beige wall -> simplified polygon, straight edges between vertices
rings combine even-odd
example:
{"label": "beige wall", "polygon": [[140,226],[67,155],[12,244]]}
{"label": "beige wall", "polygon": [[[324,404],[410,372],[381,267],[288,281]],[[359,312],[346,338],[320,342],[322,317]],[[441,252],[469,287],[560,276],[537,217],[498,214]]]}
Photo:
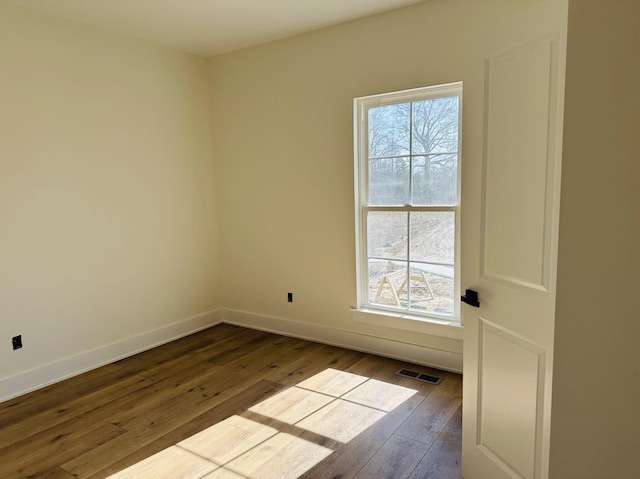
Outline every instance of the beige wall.
{"label": "beige wall", "polygon": [[[214,139],[220,209],[221,261],[226,307],[340,329],[448,351],[462,352],[461,341],[353,322],[350,309],[356,304],[353,190],[353,97],[464,80],[463,150],[464,154],[463,200],[480,201],[478,178],[481,173],[484,75],[484,58],[502,51],[506,45],[523,44],[540,36],[540,28],[530,29],[553,2],[496,0],[431,0],[415,6],[213,58],[211,62],[215,133]],[[295,303],[286,303],[286,291],[294,291]],[[469,228],[479,228],[475,218],[467,218]]]}
{"label": "beige wall", "polygon": [[[217,234],[211,151],[208,62],[202,58],[132,40],[2,3],[0,10],[0,379],[171,324],[220,306],[217,290]],[[13,353],[10,337],[22,333],[25,348]]]}
{"label": "beige wall", "polygon": [[[351,101],[353,97],[457,80],[465,81],[464,157],[477,158],[481,150],[483,55],[500,50],[501,42],[519,32],[518,16],[539,1],[430,0],[424,4],[215,58],[208,61],[0,3],[0,343],[0,380],[222,306],[453,351],[462,350],[456,341],[352,323],[350,309],[355,303]],[[636,0],[572,1],[570,13],[550,477],[554,479],[638,478],[640,376],[636,340],[640,335],[635,303],[640,286],[640,229],[638,221],[640,157],[639,35],[640,5]],[[213,86],[214,151],[210,145],[209,80]],[[22,333],[26,348],[11,352],[9,338]],[[221,265],[217,265],[217,217],[221,225]],[[296,293],[293,305],[285,302],[287,290]],[[225,290],[218,294],[218,270]]]}
{"label": "beige wall", "polygon": [[640,100],[640,3],[636,0],[574,0],[570,2],[562,191],[551,439],[551,479],[634,479],[640,477],[640,362],[638,358],[640,269]]}

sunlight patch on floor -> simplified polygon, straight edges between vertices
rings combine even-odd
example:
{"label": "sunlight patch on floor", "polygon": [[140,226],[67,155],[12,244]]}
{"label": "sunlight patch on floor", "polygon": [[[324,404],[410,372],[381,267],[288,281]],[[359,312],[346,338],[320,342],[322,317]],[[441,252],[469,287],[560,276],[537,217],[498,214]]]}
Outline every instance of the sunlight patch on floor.
{"label": "sunlight patch on floor", "polygon": [[215,470],[218,466],[203,458],[175,446],[164,450],[109,477],[109,479],[126,479],[159,478],[199,479],[209,472]]}
{"label": "sunlight patch on floor", "polygon": [[274,395],[248,409],[253,419],[234,415],[108,478],[113,479],[296,479],[333,453],[331,449],[289,433],[299,431],[302,435],[306,431],[322,436],[316,440],[325,442],[322,437],[343,443],[351,441],[417,392],[408,388],[333,369],[326,369],[320,373]]}
{"label": "sunlight patch on floor", "polygon": [[389,412],[393,410],[416,393],[415,390],[373,379],[369,380],[343,396],[343,399],[359,404]]}
{"label": "sunlight patch on floor", "polygon": [[369,378],[362,376],[329,368],[298,384],[297,387],[303,388],[336,397],[338,397],[348,392],[368,380]]}
{"label": "sunlight patch on floor", "polygon": [[296,479],[331,454],[332,450],[286,433],[280,433],[227,464],[224,467],[206,476],[206,479],[217,479],[231,477],[226,473],[231,472],[240,477],[266,479]]}
{"label": "sunlight patch on floor", "polygon": [[303,420],[295,425],[301,428],[343,443],[347,443],[386,415],[385,412],[338,399]]}
{"label": "sunlight patch on floor", "polygon": [[197,454],[217,464],[225,464],[250,450],[278,433],[276,429],[239,416],[233,416],[179,443],[178,446]]}
{"label": "sunlight patch on floor", "polygon": [[281,392],[250,408],[249,411],[273,418],[288,424],[294,424],[332,401],[335,398],[325,395],[296,387],[292,387],[282,392]]}

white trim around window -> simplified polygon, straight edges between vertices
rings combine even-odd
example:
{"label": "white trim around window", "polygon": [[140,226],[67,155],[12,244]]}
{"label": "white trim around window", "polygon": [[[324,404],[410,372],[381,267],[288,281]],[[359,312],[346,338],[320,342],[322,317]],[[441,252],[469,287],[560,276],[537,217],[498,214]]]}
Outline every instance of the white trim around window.
{"label": "white trim around window", "polygon": [[461,336],[460,304],[460,162],[462,95],[462,82],[453,83],[358,98],[354,99],[354,120],[357,307],[353,313],[356,320],[417,332],[432,331],[437,335],[457,338]]}

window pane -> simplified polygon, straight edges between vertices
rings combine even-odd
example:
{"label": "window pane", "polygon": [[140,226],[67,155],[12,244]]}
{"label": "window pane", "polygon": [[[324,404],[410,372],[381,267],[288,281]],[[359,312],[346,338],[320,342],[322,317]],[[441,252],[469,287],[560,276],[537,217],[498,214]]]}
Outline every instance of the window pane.
{"label": "window pane", "polygon": [[413,121],[412,126],[412,154],[458,152],[458,114],[459,100],[457,96],[412,102]]}
{"label": "window pane", "polygon": [[367,228],[368,256],[378,258],[398,260],[407,260],[408,230],[407,212],[368,212],[367,217]]}
{"label": "window pane", "polygon": [[403,205],[409,202],[409,172],[410,166],[408,158],[385,158],[379,159],[369,160],[369,205]]}
{"label": "window pane", "polygon": [[411,277],[409,295],[411,309],[448,315],[454,315],[454,274],[455,240],[455,212],[413,212],[410,218],[410,227],[411,237],[410,241]]}
{"label": "window pane", "polygon": [[[423,271],[421,268],[411,268],[410,295],[410,302],[409,309],[421,312],[427,312],[450,316],[454,316],[454,280],[452,278]],[[413,262],[412,265],[417,266]]]}
{"label": "window pane", "polygon": [[369,158],[405,155],[409,153],[410,103],[392,105],[370,108],[368,112],[368,128],[369,150]]}
{"label": "window pane", "polygon": [[[380,304],[387,306],[400,307],[406,308],[407,303],[406,298],[407,294],[405,286],[403,295],[402,285],[406,283],[407,262],[390,261],[370,259],[368,264],[369,270],[368,286],[369,298],[369,303]],[[400,298],[404,296],[404,300]]]}
{"label": "window pane", "polygon": [[424,262],[450,265],[454,265],[455,249],[455,212],[412,212],[410,219],[411,244],[410,245],[410,260],[413,262]]}
{"label": "window pane", "polygon": [[457,205],[457,154],[444,154],[439,155],[417,156],[413,158],[412,171],[412,199],[411,204],[416,205]]}

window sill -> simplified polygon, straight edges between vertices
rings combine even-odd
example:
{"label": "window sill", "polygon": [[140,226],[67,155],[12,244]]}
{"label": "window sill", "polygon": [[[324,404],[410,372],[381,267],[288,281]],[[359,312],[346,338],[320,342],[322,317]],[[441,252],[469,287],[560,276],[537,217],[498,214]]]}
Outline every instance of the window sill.
{"label": "window sill", "polygon": [[463,340],[463,326],[456,321],[450,321],[431,318],[427,318],[405,314],[393,313],[369,309],[352,309],[352,316],[355,321],[368,324],[409,331],[435,336],[444,337],[459,340]]}

